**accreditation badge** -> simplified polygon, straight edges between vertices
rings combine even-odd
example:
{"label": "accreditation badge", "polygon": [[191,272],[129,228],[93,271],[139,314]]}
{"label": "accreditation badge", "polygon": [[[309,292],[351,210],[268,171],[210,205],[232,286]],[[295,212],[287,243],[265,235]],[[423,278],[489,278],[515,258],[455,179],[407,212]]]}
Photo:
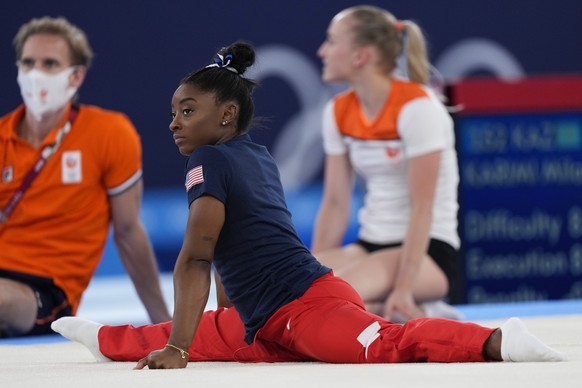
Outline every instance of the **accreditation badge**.
{"label": "accreditation badge", "polygon": [[62,182],[66,184],[80,183],[82,180],[82,158],[81,151],[66,151],[62,153],[62,158],[61,162],[62,166]]}

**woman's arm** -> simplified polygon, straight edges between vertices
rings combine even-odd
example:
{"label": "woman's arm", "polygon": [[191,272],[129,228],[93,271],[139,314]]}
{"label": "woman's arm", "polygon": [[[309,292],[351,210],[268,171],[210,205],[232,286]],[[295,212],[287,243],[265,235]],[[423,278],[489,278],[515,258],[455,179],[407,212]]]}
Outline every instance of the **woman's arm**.
{"label": "woman's arm", "polygon": [[140,360],[136,368],[140,369],[146,366],[150,368],[184,368],[188,361],[175,347],[187,351],[191,344],[208,300],[210,285],[211,264],[213,260],[216,244],[225,219],[225,213],[224,204],[212,196],[202,196],[191,203],[183,245],[177,260],[174,271],[174,312],[171,333],[167,343],[173,346],[150,353],[145,359]]}
{"label": "woman's arm", "polygon": [[354,175],[349,158],[347,153],[340,155],[327,155],[325,163],[323,197],[322,202],[315,225],[312,246],[312,252],[317,253],[329,249],[341,246],[349,221],[350,213],[351,199],[353,187]]}
{"label": "woman's arm", "polygon": [[408,171],[408,184],[410,207],[410,220],[403,244],[397,273],[394,286],[385,308],[385,315],[390,316],[393,310],[397,310],[410,318],[417,318],[424,315],[416,305],[412,294],[414,284],[420,263],[427,251],[429,240],[429,235],[432,219],[432,211],[442,151],[437,151],[410,159]]}

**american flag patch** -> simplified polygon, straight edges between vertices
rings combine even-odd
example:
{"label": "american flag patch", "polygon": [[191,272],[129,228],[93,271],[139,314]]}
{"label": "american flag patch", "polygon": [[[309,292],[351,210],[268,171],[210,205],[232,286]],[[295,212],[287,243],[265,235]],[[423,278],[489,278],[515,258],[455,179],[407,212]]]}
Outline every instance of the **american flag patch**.
{"label": "american flag patch", "polygon": [[199,166],[192,168],[187,174],[185,183],[186,191],[188,191],[195,185],[204,182],[203,172],[203,168],[201,164]]}

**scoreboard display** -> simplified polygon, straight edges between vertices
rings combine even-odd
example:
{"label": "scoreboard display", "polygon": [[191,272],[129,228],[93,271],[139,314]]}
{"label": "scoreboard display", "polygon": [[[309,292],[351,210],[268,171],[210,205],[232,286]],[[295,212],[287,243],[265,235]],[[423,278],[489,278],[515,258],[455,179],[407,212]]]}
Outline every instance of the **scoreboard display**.
{"label": "scoreboard display", "polygon": [[546,78],[508,82],[493,80],[466,80],[450,88],[451,102],[461,110],[455,115],[460,174],[459,197],[460,201],[459,230],[461,237],[465,279],[464,303],[489,303],[582,298],[582,77]]}

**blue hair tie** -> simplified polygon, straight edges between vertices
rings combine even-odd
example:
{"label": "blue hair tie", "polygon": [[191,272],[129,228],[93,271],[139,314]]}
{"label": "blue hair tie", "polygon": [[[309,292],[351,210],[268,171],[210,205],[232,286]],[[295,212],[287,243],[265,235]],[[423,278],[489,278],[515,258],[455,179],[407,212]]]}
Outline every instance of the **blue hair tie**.
{"label": "blue hair tie", "polygon": [[216,67],[220,68],[224,68],[237,74],[238,74],[238,71],[234,68],[230,66],[229,66],[233,58],[232,54],[228,54],[224,56],[221,54],[217,54],[217,57],[213,58],[214,63],[208,65],[206,68]]}

